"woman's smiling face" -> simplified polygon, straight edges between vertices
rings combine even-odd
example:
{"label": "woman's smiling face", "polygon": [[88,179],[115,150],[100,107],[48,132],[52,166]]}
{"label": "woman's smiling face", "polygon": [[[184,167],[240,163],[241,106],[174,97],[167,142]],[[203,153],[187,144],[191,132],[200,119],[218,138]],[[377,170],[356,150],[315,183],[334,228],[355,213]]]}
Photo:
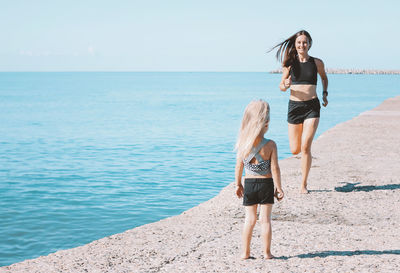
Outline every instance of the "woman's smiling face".
{"label": "woman's smiling face", "polygon": [[306,35],[300,35],[300,36],[296,38],[295,43],[295,47],[297,51],[298,54],[307,53],[310,47],[309,41]]}

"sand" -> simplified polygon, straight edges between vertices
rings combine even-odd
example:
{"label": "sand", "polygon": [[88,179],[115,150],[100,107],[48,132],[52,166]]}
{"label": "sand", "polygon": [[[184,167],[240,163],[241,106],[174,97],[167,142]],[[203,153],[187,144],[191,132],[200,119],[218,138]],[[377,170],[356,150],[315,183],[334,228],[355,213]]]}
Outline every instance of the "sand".
{"label": "sand", "polygon": [[277,258],[273,260],[263,260],[258,222],[253,235],[252,255],[255,259],[241,261],[239,257],[241,230],[244,218],[244,210],[240,200],[235,197],[233,183],[226,187],[214,198],[179,215],[98,240],[86,245],[0,268],[0,272],[277,272],[400,272],[400,96],[388,100],[373,110],[365,112],[353,119],[338,125],[321,135],[313,144],[313,162],[309,180],[310,195],[299,195],[300,177],[300,159],[296,156],[280,161],[283,185],[286,195],[285,200],[274,205],[272,251]]}

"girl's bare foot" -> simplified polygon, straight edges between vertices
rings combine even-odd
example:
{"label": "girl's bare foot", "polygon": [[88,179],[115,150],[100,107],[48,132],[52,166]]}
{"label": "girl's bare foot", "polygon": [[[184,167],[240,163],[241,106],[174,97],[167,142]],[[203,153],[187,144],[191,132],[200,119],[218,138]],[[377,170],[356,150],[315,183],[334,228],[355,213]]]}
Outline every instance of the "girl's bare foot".
{"label": "girl's bare foot", "polygon": [[250,258],[250,254],[249,253],[246,253],[242,254],[240,258],[241,260],[245,260]]}

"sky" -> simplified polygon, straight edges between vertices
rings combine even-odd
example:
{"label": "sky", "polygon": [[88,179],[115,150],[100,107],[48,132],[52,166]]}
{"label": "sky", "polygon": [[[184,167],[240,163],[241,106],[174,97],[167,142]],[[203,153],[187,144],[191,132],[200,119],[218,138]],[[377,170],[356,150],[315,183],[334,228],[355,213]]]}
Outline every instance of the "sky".
{"label": "sky", "polygon": [[274,46],[303,28],[311,34],[313,42],[309,55],[322,59],[327,68],[356,69],[400,69],[399,45],[400,41],[400,0],[371,1],[367,0],[305,1],[205,0],[94,0],[0,0],[0,71],[238,71],[242,72],[269,71],[281,67],[275,58],[275,52],[267,52]]}

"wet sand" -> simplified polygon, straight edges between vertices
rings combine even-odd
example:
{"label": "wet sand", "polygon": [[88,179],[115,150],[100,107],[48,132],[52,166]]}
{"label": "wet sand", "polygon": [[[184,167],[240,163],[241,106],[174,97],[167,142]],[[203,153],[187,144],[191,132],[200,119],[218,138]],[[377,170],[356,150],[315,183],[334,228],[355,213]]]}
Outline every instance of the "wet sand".
{"label": "wet sand", "polygon": [[234,196],[233,182],[212,199],[179,215],[98,240],[86,245],[0,268],[1,272],[262,272],[400,272],[400,96],[388,100],[373,110],[368,111],[349,121],[338,125],[321,135],[313,144],[313,163],[309,178],[310,195],[299,194],[300,178],[300,158],[296,156],[280,161],[283,185],[286,195],[285,200],[274,205],[272,251],[277,259],[263,260],[259,222],[255,228],[252,243],[252,259],[243,261],[239,259],[241,230],[244,219],[244,210],[239,199]]}

